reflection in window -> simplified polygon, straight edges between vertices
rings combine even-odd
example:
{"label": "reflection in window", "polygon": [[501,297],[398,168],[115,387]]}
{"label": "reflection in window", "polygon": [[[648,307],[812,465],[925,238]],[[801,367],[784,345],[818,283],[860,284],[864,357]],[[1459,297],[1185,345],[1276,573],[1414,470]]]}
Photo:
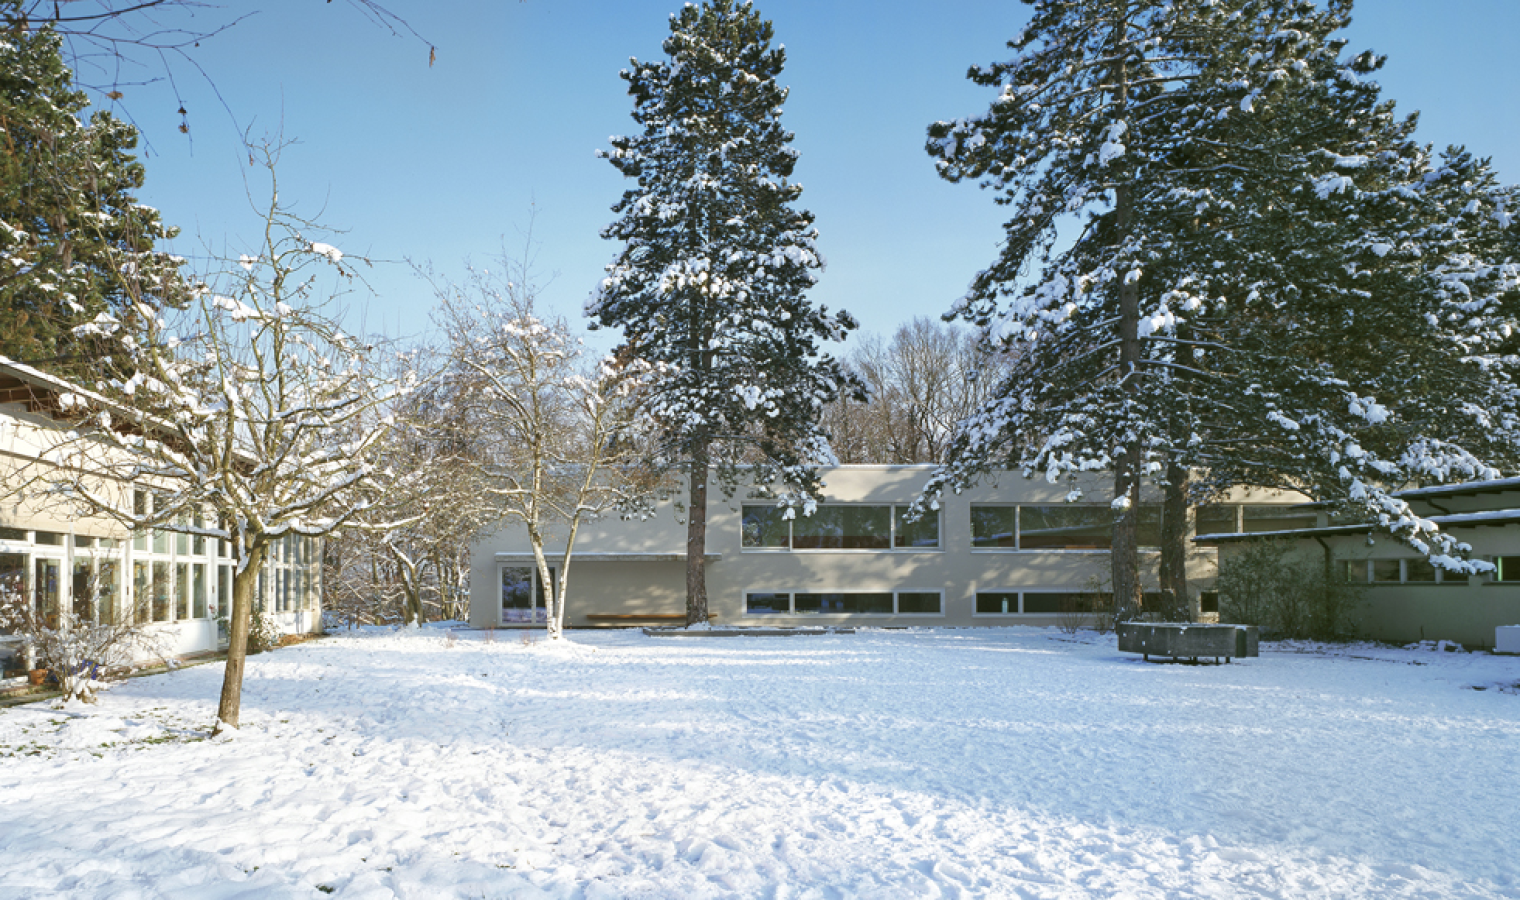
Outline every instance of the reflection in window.
{"label": "reflection in window", "polygon": [[152,587],[152,620],[156,622],[170,621],[170,592],[171,584],[169,563],[163,562],[153,562],[152,567],[153,582]]}
{"label": "reflection in window", "polygon": [[790,595],[785,593],[747,593],[746,598],[746,615],[769,615],[788,614],[790,610]]}
{"label": "reflection in window", "polygon": [[1059,505],[1021,507],[1019,549],[1111,549],[1113,511],[1107,507]]}
{"label": "reflection in window", "polygon": [[820,506],[809,516],[800,516],[793,521],[793,549],[890,549],[890,508],[886,506]]}
{"label": "reflection in window", "polygon": [[1398,583],[1402,581],[1400,560],[1394,559],[1372,560],[1372,581],[1378,583]]}
{"label": "reflection in window", "polygon": [[502,606],[502,622],[547,622],[545,595],[534,568],[526,566],[502,567],[501,574]]}
{"label": "reflection in window", "polygon": [[893,594],[889,592],[832,592],[828,593],[798,593],[794,595],[795,611],[799,614],[841,615],[856,614],[891,614],[893,610]]}
{"label": "reflection in window", "polygon": [[124,618],[117,607],[119,563],[114,560],[103,560],[98,563],[97,576],[97,614],[101,623],[110,623],[121,624]]}
{"label": "reflection in window", "polygon": [[1016,545],[1016,529],[1017,511],[1015,506],[981,506],[973,505],[971,509],[972,543],[973,548],[982,549],[1014,549]]}
{"label": "reflection in window", "polygon": [[742,506],[742,545],[746,548],[775,548],[784,549],[789,546],[789,522],[785,515],[789,510],[774,506]]}
{"label": "reflection in window", "polygon": [[939,510],[927,510],[915,521],[909,521],[905,518],[909,507],[899,506],[894,508],[895,518],[895,532],[894,545],[898,548],[938,548],[940,544]]}

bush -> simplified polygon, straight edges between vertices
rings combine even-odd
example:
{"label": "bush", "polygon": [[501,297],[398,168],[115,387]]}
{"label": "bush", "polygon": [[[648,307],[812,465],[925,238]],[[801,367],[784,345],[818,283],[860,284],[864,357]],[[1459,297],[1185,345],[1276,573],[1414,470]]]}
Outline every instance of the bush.
{"label": "bush", "polygon": [[1281,637],[1293,639],[1344,640],[1353,636],[1352,614],[1363,602],[1362,589],[1357,585],[1327,578],[1323,566],[1292,554],[1292,545],[1284,542],[1260,541],[1221,562],[1217,584],[1221,622],[1261,626],[1272,629]]}
{"label": "bush", "polygon": [[[27,656],[34,655],[41,668],[46,668],[63,691],[65,700],[94,701],[96,692],[109,679],[123,676],[135,660],[153,655],[167,664],[170,647],[163,635],[149,624],[101,622],[97,624],[65,608],[50,616],[37,609],[18,581],[0,584],[0,630],[17,633],[24,642]],[[93,582],[88,589],[93,593],[96,589]]]}

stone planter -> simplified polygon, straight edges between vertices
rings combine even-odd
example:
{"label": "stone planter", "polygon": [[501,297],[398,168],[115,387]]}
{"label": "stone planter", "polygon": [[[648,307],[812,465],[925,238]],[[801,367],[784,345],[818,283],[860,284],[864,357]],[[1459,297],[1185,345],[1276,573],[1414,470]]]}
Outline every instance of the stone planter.
{"label": "stone planter", "polygon": [[1118,648],[1121,652],[1140,653],[1148,660],[1152,655],[1194,660],[1211,657],[1229,662],[1234,658],[1258,657],[1258,627],[1225,624],[1167,623],[1124,623],[1118,626]]}

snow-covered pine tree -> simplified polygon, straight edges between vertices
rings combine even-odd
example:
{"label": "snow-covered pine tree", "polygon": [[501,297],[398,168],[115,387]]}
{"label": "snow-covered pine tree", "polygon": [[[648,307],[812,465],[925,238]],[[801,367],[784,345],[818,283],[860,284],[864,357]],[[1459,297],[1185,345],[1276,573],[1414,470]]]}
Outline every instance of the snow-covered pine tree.
{"label": "snow-covered pine tree", "polygon": [[790,180],[797,156],[780,118],[787,91],[776,80],[784,65],[784,48],[772,45],[773,27],[747,3],[711,0],[700,7],[688,4],[672,18],[663,61],[639,63],[624,71],[641,134],[615,138],[605,156],[625,177],[638,180],[613,209],[620,216],[602,234],[624,245],[586,309],[596,326],[621,328],[624,340],[618,354],[663,368],[667,374],[652,387],[649,407],[663,434],[661,451],[670,464],[684,466],[687,478],[687,620],[690,625],[708,620],[705,575],[707,485],[713,471],[726,492],[735,488],[742,463],[746,480],[786,486],[782,500],[806,503],[818,490],[814,464],[832,459],[818,420],[825,403],[860,388],[818,344],[843,338],[856,324],[849,315],[811,306],[804,296],[822,265],[811,214],[794,206],[803,188]]}
{"label": "snow-covered pine tree", "polygon": [[[157,241],[174,237],[176,230],[163,225],[157,211],[137,203],[132,193],[144,184],[144,167],[131,155],[137,141],[137,129],[100,110],[84,125],[79,117],[89,104],[84,93],[75,89],[61,55],[61,38],[49,28],[13,29],[0,34],[0,354],[66,375],[98,371],[102,354],[99,334],[74,334],[71,329],[104,313],[120,322],[146,309],[182,308],[189,296],[178,270],[183,261],[155,247]],[[0,19],[17,13],[17,2],[0,2]]]}
{"label": "snow-covered pine tree", "polygon": [[[969,79],[1001,90],[989,111],[980,117],[931,125],[927,149],[946,179],[979,178],[1013,209],[999,259],[978,275],[952,313],[981,327],[990,349],[1025,341],[1001,396],[969,420],[928,493],[959,487],[997,466],[1044,472],[1052,481],[1103,468],[1115,472],[1112,586],[1120,619],[1138,615],[1141,599],[1137,537],[1141,481],[1166,469],[1167,437],[1180,423],[1162,420],[1154,389],[1175,367],[1146,348],[1162,336],[1152,323],[1166,309],[1172,286],[1151,270],[1173,243],[1175,221],[1152,213],[1176,184],[1173,173],[1193,145],[1217,140],[1228,116],[1241,114],[1270,86],[1279,62],[1270,34],[1284,4],[1243,0],[1025,0],[1036,8],[1024,32],[1008,45],[1019,54],[1008,62],[970,69]],[[1056,253],[1058,225],[1080,229],[1071,247]],[[1031,285],[1021,285],[1020,276],[1035,266],[1041,269]]]}
{"label": "snow-covered pine tree", "polygon": [[[1009,64],[971,73],[976,80],[1005,86],[991,113],[978,120],[932,126],[929,147],[947,178],[982,176],[1015,206],[1004,256],[978,278],[956,312],[982,326],[989,345],[1022,340],[1020,360],[1000,397],[967,425],[935,487],[954,487],[998,463],[1059,476],[1113,466],[1122,496],[1146,473],[1164,482],[1173,517],[1189,500],[1237,484],[1280,486],[1343,502],[1451,566],[1459,549],[1386,493],[1410,481],[1496,475],[1494,460],[1513,459],[1512,337],[1514,288],[1512,198],[1473,160],[1439,169],[1409,140],[1413,120],[1397,120],[1366,77],[1380,62],[1368,53],[1345,63],[1333,34],[1349,20],[1350,2],[1243,1],[1218,3],[1101,2],[1041,4]],[[1136,596],[1122,514],[1115,538],[1115,590],[1130,613]],[[1186,543],[1174,520],[1164,552],[1163,575],[1177,584]],[[1052,253],[1058,216],[1089,214],[1072,246]],[[1031,285],[1016,283],[1025,266],[1043,266]],[[1188,486],[1189,468],[1205,478]]]}

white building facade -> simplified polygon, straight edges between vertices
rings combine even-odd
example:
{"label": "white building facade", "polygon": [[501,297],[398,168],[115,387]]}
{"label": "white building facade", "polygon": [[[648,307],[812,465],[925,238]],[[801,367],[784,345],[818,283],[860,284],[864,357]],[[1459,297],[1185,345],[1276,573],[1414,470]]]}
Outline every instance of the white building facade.
{"label": "white building facade", "polygon": [[[736,626],[868,625],[873,626],[936,625],[950,626],[1053,625],[1109,596],[1112,478],[1093,478],[1077,502],[1066,502],[1072,486],[1008,475],[941,501],[941,508],[915,521],[907,512],[933,466],[843,466],[822,471],[823,501],[813,516],[794,515],[754,492],[726,498],[716,481],[709,487],[707,585],[713,621]],[[606,517],[583,526],[571,561],[566,626],[577,627],[651,623],[685,618],[685,525],[668,506],[653,520],[632,522]],[[529,625],[543,621],[543,592],[523,528],[505,528],[480,536],[472,550],[470,623],[478,628]],[[1243,493],[1199,512],[1199,530],[1279,530],[1313,523],[1313,514],[1291,508],[1304,500],[1296,494]],[[1142,578],[1149,592],[1158,589],[1160,498],[1152,496],[1141,511]],[[1186,562],[1194,609],[1207,615],[1218,555],[1212,547],[1194,547]],[[550,565],[560,563],[550,546]]]}
{"label": "white building facade", "polygon": [[[151,623],[169,652],[180,656],[215,651],[226,646],[226,629],[221,620],[231,604],[233,564],[226,542],[166,529],[131,531],[108,519],[71,517],[61,505],[42,502],[27,480],[37,472],[37,461],[49,445],[49,434],[62,427],[50,414],[58,391],[68,386],[27,369],[0,362],[0,588],[22,592],[44,618],[56,623],[65,609],[85,621]],[[291,536],[274,544],[255,598],[283,634],[321,630],[321,541]],[[0,663],[9,671],[20,665],[20,639],[0,632]],[[136,486],[133,500],[145,513],[153,501],[151,490]]]}

